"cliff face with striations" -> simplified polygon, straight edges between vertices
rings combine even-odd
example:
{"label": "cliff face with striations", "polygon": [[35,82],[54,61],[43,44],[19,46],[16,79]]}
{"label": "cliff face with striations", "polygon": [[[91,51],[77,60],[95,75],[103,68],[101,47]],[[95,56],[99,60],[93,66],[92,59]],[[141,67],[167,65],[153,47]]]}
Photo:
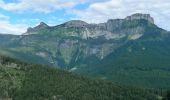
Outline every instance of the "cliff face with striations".
{"label": "cliff face with striations", "polygon": [[149,15],[151,14],[142,14],[138,13],[133,15],[132,15],[125,18],[125,20],[135,20],[144,19],[148,21],[153,24],[154,24],[154,19]]}
{"label": "cliff face with striations", "polygon": [[45,34],[58,36],[62,37],[66,37],[72,36],[77,37],[83,39],[94,38],[98,38],[102,36],[106,38],[105,39],[109,40],[110,39],[118,39],[126,37],[130,34],[138,34],[143,33],[144,29],[144,27],[140,25],[144,24],[140,22],[142,21],[142,20],[148,23],[146,24],[154,24],[154,21],[152,17],[148,14],[135,14],[130,16],[129,16],[124,19],[109,19],[106,23],[96,24],[89,24],[83,21],[78,20],[74,20],[67,22],[63,24],[52,27],[50,27],[44,23],[43,22],[39,25],[33,28],[28,28],[27,32],[23,35],[34,34]]}
{"label": "cliff face with striations", "polygon": [[[3,51],[4,54],[11,54],[11,51],[17,55],[13,55],[19,58],[25,57],[26,60],[35,60],[34,62],[39,62],[43,59],[45,63],[51,64],[51,65],[69,69],[79,64],[87,63],[88,59],[92,59],[98,61],[100,61],[120,47],[127,43],[127,42],[137,40],[146,37],[151,40],[151,36],[147,37],[147,35],[151,33],[152,29],[160,35],[167,32],[162,30],[155,25],[152,17],[148,14],[135,14],[130,16],[129,16],[124,19],[109,19],[107,22],[98,24],[90,24],[83,21],[78,20],[74,20],[55,26],[49,26],[42,22],[37,26],[33,28],[28,28],[27,32],[20,36],[15,37],[8,41],[12,41],[14,41],[9,43],[9,47],[11,43],[15,46],[11,50],[7,51]],[[33,56],[34,58],[41,59],[38,61],[34,59],[29,59]],[[4,42],[1,42],[0,46],[2,46]],[[7,36],[5,39],[8,40]]]}

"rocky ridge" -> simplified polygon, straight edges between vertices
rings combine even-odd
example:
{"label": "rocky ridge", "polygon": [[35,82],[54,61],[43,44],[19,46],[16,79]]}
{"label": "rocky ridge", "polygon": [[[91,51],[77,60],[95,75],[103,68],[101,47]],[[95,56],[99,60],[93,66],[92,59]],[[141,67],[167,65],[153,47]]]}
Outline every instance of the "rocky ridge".
{"label": "rocky ridge", "polygon": [[[138,25],[128,29],[123,29],[124,26],[124,28],[128,27],[127,28],[129,27],[125,25],[131,21],[133,26],[134,21],[138,20],[136,21],[144,20],[151,24],[154,24],[154,21],[152,17],[148,14],[140,14],[138,13],[127,17],[124,19],[109,19],[106,23],[94,24],[89,24],[83,21],[79,20],[73,20],[60,25],[55,26],[51,26],[51,27],[46,24],[42,22],[37,26],[33,28],[28,28],[27,32],[25,33],[24,34],[24,35],[35,34],[46,34],[48,30],[48,35],[53,34],[53,35],[62,36],[71,36],[80,38],[84,39],[93,38],[106,37],[104,38],[108,40],[113,39],[119,39],[127,37],[127,35],[131,34],[134,35],[143,33],[144,29],[142,26]],[[50,32],[49,30],[50,28]]]}

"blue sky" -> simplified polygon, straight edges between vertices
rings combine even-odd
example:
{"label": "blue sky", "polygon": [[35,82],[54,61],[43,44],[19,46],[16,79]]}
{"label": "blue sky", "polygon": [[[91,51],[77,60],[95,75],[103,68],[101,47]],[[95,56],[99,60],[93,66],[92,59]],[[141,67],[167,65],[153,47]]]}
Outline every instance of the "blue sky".
{"label": "blue sky", "polygon": [[75,19],[83,20],[89,23],[99,23],[107,21],[109,19],[121,18],[125,18],[125,17],[135,13],[144,13],[151,14],[151,15],[155,20],[155,24],[167,30],[170,30],[170,5],[170,0],[0,0],[0,33],[17,34],[21,34],[25,32],[28,27],[32,27],[37,25],[41,22],[44,22],[51,26],[63,23],[64,22]]}

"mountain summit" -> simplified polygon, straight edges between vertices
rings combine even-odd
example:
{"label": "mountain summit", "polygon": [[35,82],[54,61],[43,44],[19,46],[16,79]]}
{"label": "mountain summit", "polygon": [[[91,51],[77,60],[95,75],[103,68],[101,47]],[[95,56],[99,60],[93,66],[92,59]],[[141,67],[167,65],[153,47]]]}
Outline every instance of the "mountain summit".
{"label": "mountain summit", "polygon": [[41,23],[37,26],[40,28],[48,27],[49,26],[45,23],[43,22],[39,22]]}
{"label": "mountain summit", "polygon": [[69,21],[63,24],[67,27],[83,27],[89,24],[85,22],[80,20],[71,20],[73,21]]}
{"label": "mountain summit", "polygon": [[135,14],[134,14],[125,18],[125,20],[138,20],[143,19],[148,21],[153,24],[154,24],[154,19],[149,15],[151,14],[143,14],[137,13]]}
{"label": "mountain summit", "polygon": [[44,29],[48,27],[49,27],[46,23],[42,22],[39,22],[41,23],[37,26],[33,28],[31,27],[28,28],[26,33],[22,34],[24,35],[37,34],[37,31]]}

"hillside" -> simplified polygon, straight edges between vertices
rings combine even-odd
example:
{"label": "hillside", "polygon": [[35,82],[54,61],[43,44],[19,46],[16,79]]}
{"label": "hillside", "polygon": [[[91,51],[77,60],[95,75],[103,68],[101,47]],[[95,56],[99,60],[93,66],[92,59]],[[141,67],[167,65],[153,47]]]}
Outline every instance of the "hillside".
{"label": "hillside", "polygon": [[0,55],[11,56],[9,57],[15,58],[37,64],[43,64],[56,67],[62,69],[85,75],[92,77],[96,77],[102,79],[111,80],[120,84],[129,85],[148,88],[161,89],[170,89],[170,80],[168,76],[170,76],[170,63],[169,61],[170,57],[169,53],[170,47],[170,33],[156,25],[153,18],[148,14],[141,14],[137,13],[127,17],[123,19],[109,19],[106,23],[93,24],[87,23],[83,21],[77,20],[72,20],[59,25],[53,26],[48,26],[46,23],[42,22],[37,26],[30,28],[26,32],[21,35],[0,35]]}
{"label": "hillside", "polygon": [[[137,41],[133,41],[129,42],[125,45],[118,49],[114,52],[108,56],[103,59],[102,61],[98,62],[93,62],[88,64],[84,64],[77,66],[75,72],[90,76],[96,77],[108,80],[112,80],[112,81],[121,83],[122,84],[127,84],[135,86],[145,87],[159,89],[157,88],[170,89],[170,61],[169,63],[170,56],[170,52],[169,54],[170,49],[170,45],[169,37],[163,40],[145,40],[141,39]],[[92,60],[90,61],[94,61],[94,59]]]}
{"label": "hillside", "polygon": [[3,100],[9,99],[10,100],[59,100],[57,99],[66,100],[120,100],[118,99],[125,100],[155,100],[159,97],[146,90],[142,89],[134,88],[116,84],[102,80],[89,79],[85,77],[79,76],[72,73],[45,66],[26,63],[6,57],[0,57],[0,99]]}

